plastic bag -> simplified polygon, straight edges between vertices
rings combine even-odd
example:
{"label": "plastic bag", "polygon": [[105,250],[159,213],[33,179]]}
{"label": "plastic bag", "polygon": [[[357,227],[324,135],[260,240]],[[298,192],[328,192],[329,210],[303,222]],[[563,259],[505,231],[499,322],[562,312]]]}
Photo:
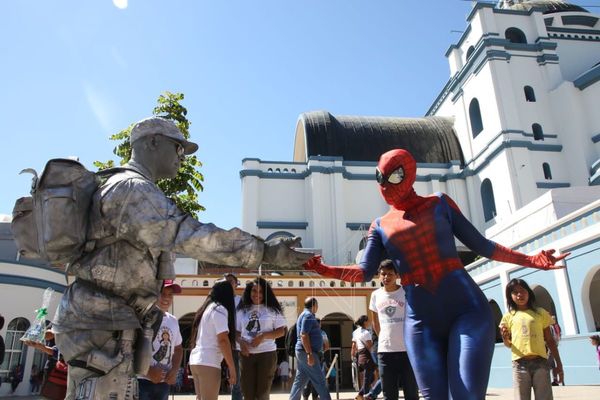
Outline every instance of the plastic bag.
{"label": "plastic bag", "polygon": [[48,288],[44,291],[42,305],[38,310],[35,310],[36,314],[35,320],[29,328],[21,338],[22,341],[28,341],[40,343],[45,343],[46,321],[47,311],[53,292],[54,292],[52,288]]}

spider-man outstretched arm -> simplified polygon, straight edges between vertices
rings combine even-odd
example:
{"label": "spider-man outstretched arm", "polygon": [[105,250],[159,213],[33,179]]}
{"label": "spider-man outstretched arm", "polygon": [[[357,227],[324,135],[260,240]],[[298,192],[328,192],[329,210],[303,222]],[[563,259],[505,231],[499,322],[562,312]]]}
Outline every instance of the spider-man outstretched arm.
{"label": "spider-man outstretched arm", "polygon": [[375,222],[370,225],[367,242],[362,260],[359,264],[343,266],[330,266],[322,263],[321,256],[316,256],[312,258],[304,264],[306,270],[314,271],[323,276],[349,282],[363,282],[371,280],[378,268],[384,251],[383,246],[378,231],[374,229]]}
{"label": "spider-man outstretched arm", "polygon": [[[534,255],[527,255],[510,249],[485,238],[464,216],[451,198],[446,195],[441,195],[441,202],[448,206],[448,217],[451,221],[452,229],[455,236],[464,244],[479,255],[495,260],[545,270],[565,268],[554,264],[566,257],[571,253],[566,253],[559,256],[554,256],[554,250],[544,250]],[[378,230],[374,229],[376,222],[371,225],[364,255],[360,263],[356,265],[342,266],[331,266],[323,264],[320,256],[314,257],[305,264],[305,269],[314,271],[323,276],[351,282],[361,282],[370,280],[376,271],[383,255],[383,245]]]}
{"label": "spider-man outstretched arm", "polygon": [[543,270],[560,269],[565,268],[555,264],[566,257],[571,253],[566,253],[559,256],[554,256],[555,249],[543,250],[534,255],[527,255],[510,249],[497,243],[487,239],[466,219],[458,207],[452,199],[446,195],[443,195],[443,200],[450,206],[450,213],[452,220],[453,232],[458,239],[469,248],[478,254],[497,261],[505,262]]}

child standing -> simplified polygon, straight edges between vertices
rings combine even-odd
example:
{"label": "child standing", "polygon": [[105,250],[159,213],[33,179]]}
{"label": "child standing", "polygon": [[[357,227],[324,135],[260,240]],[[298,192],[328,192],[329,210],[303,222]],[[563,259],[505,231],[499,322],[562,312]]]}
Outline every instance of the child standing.
{"label": "child standing", "polygon": [[[411,400],[419,400],[418,388],[405,346],[404,337],[405,305],[405,291],[397,282],[400,277],[391,260],[384,260],[380,265],[378,270],[380,282],[383,286],[372,293],[369,308],[372,313],[373,327],[379,338],[378,345],[378,362],[384,400],[398,400],[399,387],[402,386],[404,399]],[[369,400],[377,398],[375,393],[368,394]]]}
{"label": "child standing", "polygon": [[533,388],[536,400],[553,400],[549,369],[547,358],[546,345],[554,356],[558,377],[558,383],[562,382],[564,378],[562,363],[557,347],[549,328],[552,323],[552,319],[547,311],[536,306],[535,295],[527,283],[521,279],[512,279],[506,287],[506,295],[509,312],[503,316],[500,326],[504,343],[512,352],[513,379],[515,399],[524,400],[531,400],[531,389]]}

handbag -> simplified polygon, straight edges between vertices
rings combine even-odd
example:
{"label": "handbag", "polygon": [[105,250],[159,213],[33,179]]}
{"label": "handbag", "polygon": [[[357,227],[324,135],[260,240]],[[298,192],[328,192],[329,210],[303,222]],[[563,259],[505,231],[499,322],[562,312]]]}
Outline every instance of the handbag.
{"label": "handbag", "polygon": [[67,387],[68,365],[63,361],[59,360],[49,373],[47,379],[42,387],[40,394],[45,397],[51,400],[64,400],[66,393]]}

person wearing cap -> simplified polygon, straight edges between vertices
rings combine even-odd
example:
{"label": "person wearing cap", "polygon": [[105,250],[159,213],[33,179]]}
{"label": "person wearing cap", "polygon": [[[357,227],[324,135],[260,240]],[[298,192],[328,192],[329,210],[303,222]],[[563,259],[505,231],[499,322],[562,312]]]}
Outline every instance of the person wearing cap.
{"label": "person wearing cap", "polygon": [[[160,117],[150,117],[135,124],[130,134],[131,160],[105,179],[94,194],[89,214],[88,241],[95,246],[69,265],[69,274],[76,278],[66,289],[53,321],[56,342],[69,366],[69,378],[79,390],[78,399],[106,398],[131,399],[138,394],[136,375],[147,375],[152,341],[163,315],[156,304],[164,279],[175,279],[172,253],[178,253],[207,262],[235,267],[257,268],[263,262],[283,268],[297,268],[311,256],[291,249],[299,245],[299,238],[267,241],[236,228],[226,231],[212,224],[203,224],[182,210],[156,186],[157,180],[175,178],[185,156],[194,153],[199,145],[187,140],[174,122]],[[69,392],[67,399],[73,398]]]}
{"label": "person wearing cap", "polygon": [[164,313],[161,324],[157,334],[154,339],[152,347],[152,356],[151,365],[146,375],[138,376],[139,390],[139,400],[164,400],[168,399],[170,385],[174,385],[176,380],[178,370],[181,364],[183,354],[182,339],[177,318],[168,312],[173,302],[173,295],[181,293],[181,287],[172,280],[165,280],[157,304],[160,309]]}

